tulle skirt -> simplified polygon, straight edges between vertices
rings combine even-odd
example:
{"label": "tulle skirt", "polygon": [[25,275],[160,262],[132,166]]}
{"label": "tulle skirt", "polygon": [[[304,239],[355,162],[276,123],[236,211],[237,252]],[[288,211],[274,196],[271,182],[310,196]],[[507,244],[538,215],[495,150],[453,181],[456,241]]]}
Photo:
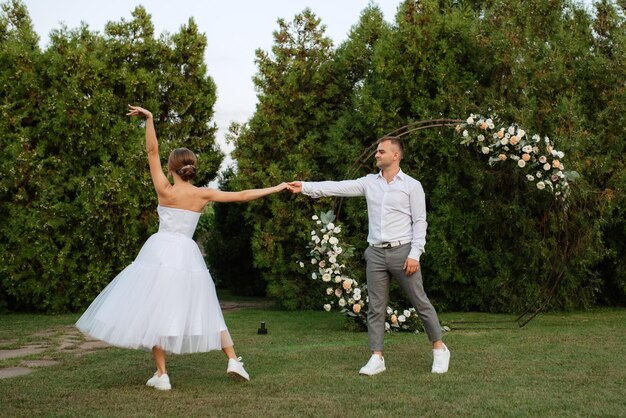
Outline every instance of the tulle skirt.
{"label": "tulle skirt", "polygon": [[85,334],[115,346],[137,349],[150,350],[156,345],[169,353],[179,354],[212,351],[233,345],[222,315],[214,284],[197,244],[191,239],[179,234],[158,232],[149,238],[132,264],[125,268],[97,297],[77,322],[76,327]]}

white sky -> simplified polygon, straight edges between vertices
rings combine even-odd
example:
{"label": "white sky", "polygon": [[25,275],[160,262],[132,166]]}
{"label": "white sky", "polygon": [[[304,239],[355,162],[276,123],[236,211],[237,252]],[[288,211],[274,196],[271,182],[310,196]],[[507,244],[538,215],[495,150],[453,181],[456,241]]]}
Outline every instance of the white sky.
{"label": "white sky", "polygon": [[[107,0],[103,1],[83,0],[23,0],[27,7],[35,30],[40,35],[42,48],[48,44],[50,30],[61,28],[62,23],[71,28],[76,28],[84,21],[92,31],[103,32],[105,24],[110,21],[130,20],[132,10],[138,5],[143,5],[151,16],[157,37],[163,32],[176,33],[192,16],[202,32],[206,34],[208,43],[205,55],[209,75],[213,78],[217,86],[218,98],[215,107],[215,121],[218,127],[217,140],[223,150],[228,154],[231,150],[224,140],[224,134],[232,121],[245,122],[253,115],[257,101],[252,79],[257,70],[254,61],[254,51],[259,48],[269,51],[273,43],[273,32],[278,29],[277,18],[283,18],[290,22],[296,14],[309,7],[326,27],[326,33],[337,46],[346,39],[351,26],[357,23],[361,12],[369,4],[369,0],[164,0]],[[387,21],[393,22],[398,7],[402,0],[371,0],[378,5]],[[590,4],[592,0],[582,0],[586,5]],[[227,157],[225,164],[231,162]]]}
{"label": "white sky", "polygon": [[[326,27],[326,33],[337,46],[346,39],[352,25],[357,23],[362,11],[368,4],[369,0],[168,0],[107,0],[103,1],[77,0],[23,0],[28,9],[35,31],[39,34],[42,47],[48,45],[50,32],[64,24],[70,28],[76,28],[84,21],[92,31],[103,33],[105,24],[110,21],[130,20],[132,10],[138,5],[143,5],[151,16],[157,37],[164,32],[175,34],[192,16],[200,29],[207,37],[208,43],[205,56],[209,74],[216,82],[218,98],[215,107],[215,121],[218,127],[217,140],[224,152],[230,153],[231,149],[224,141],[224,135],[232,121],[245,122],[253,115],[257,101],[252,78],[257,69],[254,63],[254,51],[259,48],[269,51],[273,43],[273,32],[278,29],[277,18],[283,18],[290,22],[296,14],[309,7]],[[393,21],[401,0],[378,0],[372,2],[380,7],[386,20]]]}

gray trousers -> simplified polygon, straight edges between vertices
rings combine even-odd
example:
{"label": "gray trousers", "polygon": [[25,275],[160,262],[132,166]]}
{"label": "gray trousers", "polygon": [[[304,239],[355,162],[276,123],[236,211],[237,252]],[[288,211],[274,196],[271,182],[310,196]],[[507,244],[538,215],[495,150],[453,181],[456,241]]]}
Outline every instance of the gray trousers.
{"label": "gray trousers", "polygon": [[411,276],[406,276],[403,267],[410,251],[410,243],[387,249],[369,246],[365,251],[367,284],[367,289],[369,298],[368,321],[368,337],[371,351],[382,351],[384,338],[386,310],[388,303],[390,282],[391,276],[395,278],[416,310],[424,326],[426,334],[431,342],[441,339],[442,333],[437,314],[424,291],[421,272],[421,268]]}

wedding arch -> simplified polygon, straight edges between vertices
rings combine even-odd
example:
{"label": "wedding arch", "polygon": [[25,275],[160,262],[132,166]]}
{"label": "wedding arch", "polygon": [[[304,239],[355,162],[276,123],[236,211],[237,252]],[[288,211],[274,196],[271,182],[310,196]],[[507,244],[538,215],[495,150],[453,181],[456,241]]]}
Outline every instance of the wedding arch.
{"label": "wedding arch", "polygon": [[[522,171],[529,183],[533,183],[538,191],[549,192],[556,201],[555,210],[559,227],[554,238],[560,251],[551,265],[547,280],[536,300],[530,301],[514,321],[521,328],[547,308],[557,292],[565,273],[565,264],[570,247],[567,218],[567,199],[570,193],[569,182],[579,176],[575,171],[566,171],[563,161],[564,153],[556,149],[553,142],[546,136],[527,135],[526,131],[515,123],[497,127],[496,119],[472,114],[467,119],[432,119],[416,121],[396,129],[383,136],[405,137],[423,130],[438,128],[454,128],[461,139],[458,144],[474,148],[479,153],[488,157],[489,165],[504,164],[513,169]],[[311,279],[320,281],[326,289],[327,303],[323,306],[328,312],[336,306],[364,328],[367,322],[366,314],[367,294],[366,288],[344,273],[345,265],[341,262],[353,249],[340,242],[341,225],[334,221],[341,212],[343,198],[336,198],[332,210],[312,216],[314,228],[311,232],[310,250]],[[396,309],[387,307],[386,331],[418,331],[420,323],[414,308]],[[346,178],[353,178],[369,163],[376,152],[377,141],[364,150],[347,171]],[[300,261],[300,266],[304,268],[305,264]]]}

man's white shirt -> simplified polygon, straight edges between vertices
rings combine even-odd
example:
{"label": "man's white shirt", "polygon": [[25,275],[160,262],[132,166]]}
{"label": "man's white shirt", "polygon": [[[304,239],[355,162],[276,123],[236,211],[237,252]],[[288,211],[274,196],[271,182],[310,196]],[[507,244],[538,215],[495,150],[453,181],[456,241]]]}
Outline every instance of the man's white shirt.
{"label": "man's white shirt", "polygon": [[302,193],[315,198],[330,196],[350,197],[365,196],[367,203],[369,223],[369,230],[367,240],[369,244],[381,244],[385,242],[402,241],[411,241],[410,258],[418,260],[424,251],[427,226],[426,217],[425,194],[420,182],[400,171],[389,184],[380,172],[353,180],[312,182],[302,182]]}

